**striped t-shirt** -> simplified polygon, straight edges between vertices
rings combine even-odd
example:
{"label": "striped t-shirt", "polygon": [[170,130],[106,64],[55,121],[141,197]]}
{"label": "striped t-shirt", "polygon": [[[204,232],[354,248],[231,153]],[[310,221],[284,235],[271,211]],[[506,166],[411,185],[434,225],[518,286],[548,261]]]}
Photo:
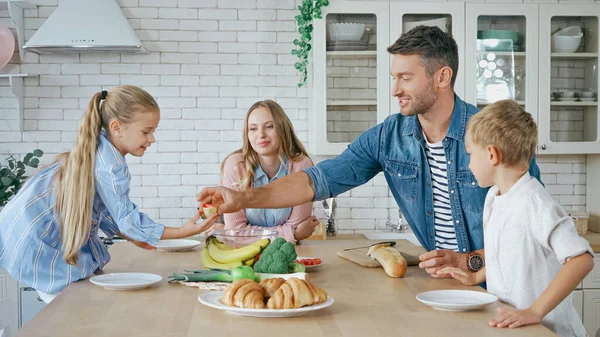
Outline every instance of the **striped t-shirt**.
{"label": "striped t-shirt", "polygon": [[441,141],[433,144],[429,143],[426,137],[424,137],[426,142],[426,151],[432,182],[434,214],[435,236],[436,249],[448,249],[458,251],[458,247],[457,243],[456,234],[452,218],[451,205],[448,191],[447,168],[447,162],[443,146]]}

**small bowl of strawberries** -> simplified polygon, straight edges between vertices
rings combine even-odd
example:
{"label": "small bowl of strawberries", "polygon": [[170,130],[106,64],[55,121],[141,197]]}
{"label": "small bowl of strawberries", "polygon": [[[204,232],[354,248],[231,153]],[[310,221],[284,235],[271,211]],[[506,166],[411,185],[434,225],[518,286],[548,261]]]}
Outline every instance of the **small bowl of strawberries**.
{"label": "small bowl of strawberries", "polygon": [[315,268],[321,267],[324,263],[325,265],[325,261],[319,258],[313,257],[304,257],[298,256],[295,262],[301,264],[305,266],[307,271],[317,269]]}

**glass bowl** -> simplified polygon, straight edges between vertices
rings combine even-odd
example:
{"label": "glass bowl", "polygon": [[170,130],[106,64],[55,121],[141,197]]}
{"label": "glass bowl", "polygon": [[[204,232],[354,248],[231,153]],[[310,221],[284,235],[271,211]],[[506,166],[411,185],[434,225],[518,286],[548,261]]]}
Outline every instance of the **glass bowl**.
{"label": "glass bowl", "polygon": [[215,238],[226,245],[233,248],[237,248],[249,245],[259,240],[264,239],[268,239],[272,242],[274,240],[278,237],[278,232],[273,230],[247,229],[226,229],[224,230],[218,230],[212,233]]}

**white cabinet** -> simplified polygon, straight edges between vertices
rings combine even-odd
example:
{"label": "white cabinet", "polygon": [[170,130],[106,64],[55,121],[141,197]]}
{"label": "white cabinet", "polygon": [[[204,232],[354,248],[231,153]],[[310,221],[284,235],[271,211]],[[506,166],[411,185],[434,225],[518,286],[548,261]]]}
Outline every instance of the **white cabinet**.
{"label": "white cabinet", "polygon": [[596,256],[594,259],[594,269],[584,278],[583,283],[583,289],[600,289],[600,254],[596,254]]}
{"label": "white cabinet", "polygon": [[536,117],[538,109],[538,6],[521,4],[484,4],[466,3],[466,50],[462,70],[466,75],[467,83],[465,100],[482,108],[486,105],[502,99],[512,99],[517,101]]}
{"label": "white cabinet", "polygon": [[579,316],[583,321],[583,291],[581,290],[576,290],[572,292],[573,296],[573,305],[577,311],[579,315]]}
{"label": "white cabinet", "polygon": [[596,337],[600,332],[600,289],[590,290],[584,290],[583,299],[583,322],[589,336],[592,337]]}
{"label": "white cabinet", "polygon": [[13,336],[16,332],[18,328],[18,315],[19,311],[18,290],[18,284],[4,269],[0,268],[0,332],[0,336],[5,337]]}
{"label": "white cabinet", "polygon": [[[385,119],[390,114],[389,99],[389,57],[386,52],[389,41],[389,3],[376,1],[362,2],[331,1],[329,6],[323,8],[322,18],[313,21],[313,72],[312,77],[313,89],[311,97],[311,111],[309,115],[309,153],[317,155],[339,154],[360,134]],[[340,40],[340,35],[357,33],[359,40],[354,41]]]}
{"label": "white cabinet", "polygon": [[[598,55],[600,20],[600,5],[540,5],[539,30],[539,84],[539,135],[538,150],[540,154],[573,153],[600,153],[599,127],[597,94],[598,84]],[[575,51],[561,49],[563,44],[556,43],[551,34],[567,27],[574,27],[584,33]],[[581,97],[585,91],[593,97]]]}
{"label": "white cabinet", "polygon": [[[464,3],[454,3],[404,2],[392,2],[390,5],[390,45],[394,43],[402,34],[419,25],[436,26],[453,36],[458,46],[459,62],[459,69],[454,88],[455,92],[464,100],[465,86],[465,75],[463,63],[465,46],[464,36],[465,26],[465,18]],[[392,99],[391,107],[392,113],[398,113],[398,105],[396,99]]]}

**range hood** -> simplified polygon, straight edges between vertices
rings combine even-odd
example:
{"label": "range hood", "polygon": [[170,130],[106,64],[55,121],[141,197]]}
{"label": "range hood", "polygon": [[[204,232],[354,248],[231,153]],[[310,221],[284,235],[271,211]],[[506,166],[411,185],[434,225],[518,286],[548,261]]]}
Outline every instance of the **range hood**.
{"label": "range hood", "polygon": [[39,29],[25,45],[23,49],[39,54],[58,52],[77,52],[92,51],[138,53],[147,53],[122,11],[116,0],[60,0],[58,6],[55,10]]}

